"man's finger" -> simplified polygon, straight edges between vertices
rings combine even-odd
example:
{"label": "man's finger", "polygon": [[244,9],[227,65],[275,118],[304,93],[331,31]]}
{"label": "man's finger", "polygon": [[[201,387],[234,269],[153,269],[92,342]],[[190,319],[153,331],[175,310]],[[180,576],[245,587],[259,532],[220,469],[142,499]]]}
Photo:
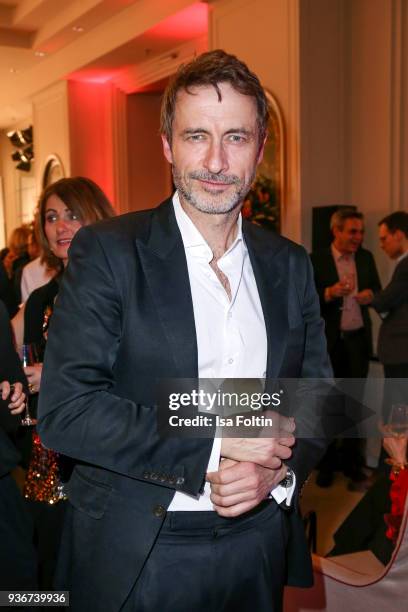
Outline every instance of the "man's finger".
{"label": "man's finger", "polygon": [[257,491],[253,490],[247,490],[245,491],[241,491],[232,495],[227,495],[227,496],[216,494],[218,493],[212,493],[210,499],[214,506],[227,507],[233,506],[245,502],[249,502],[258,498]]}
{"label": "man's finger", "polygon": [[10,385],[8,381],[3,381],[1,384],[1,394],[2,400],[6,400],[10,392]]}
{"label": "man's finger", "polygon": [[228,518],[233,518],[241,515],[251,510],[258,505],[260,500],[250,500],[252,501],[247,501],[233,505],[235,506],[226,507],[214,505],[214,509],[218,515]]}
{"label": "man's finger", "polygon": [[[239,462],[231,467],[215,472],[208,472],[205,479],[212,484],[217,485],[226,485],[256,475],[256,468],[257,464],[250,462]],[[276,469],[280,468],[282,462],[278,461],[279,464]]]}
{"label": "man's finger", "polygon": [[11,404],[15,402],[21,397],[23,388],[21,383],[17,382],[18,383],[14,383],[11,387],[11,394],[10,398]]}

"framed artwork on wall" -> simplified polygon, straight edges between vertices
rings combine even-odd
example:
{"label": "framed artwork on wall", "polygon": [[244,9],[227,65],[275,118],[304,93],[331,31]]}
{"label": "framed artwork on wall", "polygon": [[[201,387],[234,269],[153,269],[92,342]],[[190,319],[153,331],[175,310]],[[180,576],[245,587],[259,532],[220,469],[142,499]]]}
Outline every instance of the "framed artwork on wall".
{"label": "framed artwork on wall", "polygon": [[44,189],[53,183],[60,179],[65,177],[65,174],[62,162],[57,155],[53,154],[47,158],[44,169],[42,179],[42,189]]}
{"label": "framed artwork on wall", "polygon": [[269,229],[280,232],[281,224],[281,213],[284,200],[285,178],[285,149],[283,116],[278,103],[275,98],[269,91],[265,90],[269,105],[270,116],[268,124],[268,135],[265,147],[263,159],[259,165],[253,185],[245,201],[242,211],[243,216],[254,223]]}

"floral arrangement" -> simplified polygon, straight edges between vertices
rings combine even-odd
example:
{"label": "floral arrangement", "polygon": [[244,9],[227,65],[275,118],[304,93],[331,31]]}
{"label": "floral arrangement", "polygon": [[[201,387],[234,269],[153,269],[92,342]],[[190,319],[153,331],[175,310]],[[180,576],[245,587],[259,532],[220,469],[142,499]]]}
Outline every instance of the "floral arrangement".
{"label": "floral arrangement", "polygon": [[242,213],[243,217],[256,224],[271,230],[278,232],[280,231],[280,210],[277,189],[272,180],[260,173],[256,178],[249,193],[248,194],[243,206]]}

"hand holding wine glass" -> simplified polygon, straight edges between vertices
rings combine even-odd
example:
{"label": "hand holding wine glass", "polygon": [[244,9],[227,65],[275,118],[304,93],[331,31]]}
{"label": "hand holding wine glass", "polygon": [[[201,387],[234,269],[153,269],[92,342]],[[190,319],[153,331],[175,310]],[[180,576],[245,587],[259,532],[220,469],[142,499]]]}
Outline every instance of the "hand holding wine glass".
{"label": "hand holding wine glass", "polygon": [[[31,344],[23,344],[21,348],[21,360],[27,379],[30,393],[38,393],[41,377],[42,364],[37,363],[38,355],[37,345],[33,343]],[[25,406],[25,413],[21,423],[24,426],[32,426],[36,424],[37,420],[31,417],[29,410],[28,399]]]}
{"label": "hand holding wine glass", "polygon": [[355,289],[355,273],[343,273],[340,278],[340,284],[343,289],[343,300],[342,309],[345,310],[349,309],[350,303],[349,305],[349,300],[351,296]]}
{"label": "hand holding wine glass", "polygon": [[35,394],[39,392],[41,382],[42,368],[42,363],[34,363],[34,364],[24,367],[24,372],[25,372],[28,383],[30,394]]}
{"label": "hand holding wine glass", "polygon": [[350,273],[345,273],[341,275],[340,282],[342,285],[345,291],[345,295],[349,295],[354,291],[355,287],[355,275],[356,274],[348,272]]}

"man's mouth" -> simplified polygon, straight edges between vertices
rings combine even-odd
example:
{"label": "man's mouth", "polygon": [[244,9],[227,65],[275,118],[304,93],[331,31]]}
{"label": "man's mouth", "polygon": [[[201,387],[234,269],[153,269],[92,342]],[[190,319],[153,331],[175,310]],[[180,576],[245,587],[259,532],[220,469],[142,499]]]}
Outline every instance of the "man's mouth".
{"label": "man's mouth", "polygon": [[199,181],[203,185],[201,186],[209,188],[212,190],[222,190],[227,188],[233,185],[237,185],[239,181],[238,177],[221,174],[218,175],[205,172],[193,172],[189,174],[189,178]]}
{"label": "man's mouth", "polygon": [[212,180],[202,179],[197,179],[205,186],[207,186],[211,188],[217,189],[223,189],[232,185],[233,183],[229,182],[211,181]]}

